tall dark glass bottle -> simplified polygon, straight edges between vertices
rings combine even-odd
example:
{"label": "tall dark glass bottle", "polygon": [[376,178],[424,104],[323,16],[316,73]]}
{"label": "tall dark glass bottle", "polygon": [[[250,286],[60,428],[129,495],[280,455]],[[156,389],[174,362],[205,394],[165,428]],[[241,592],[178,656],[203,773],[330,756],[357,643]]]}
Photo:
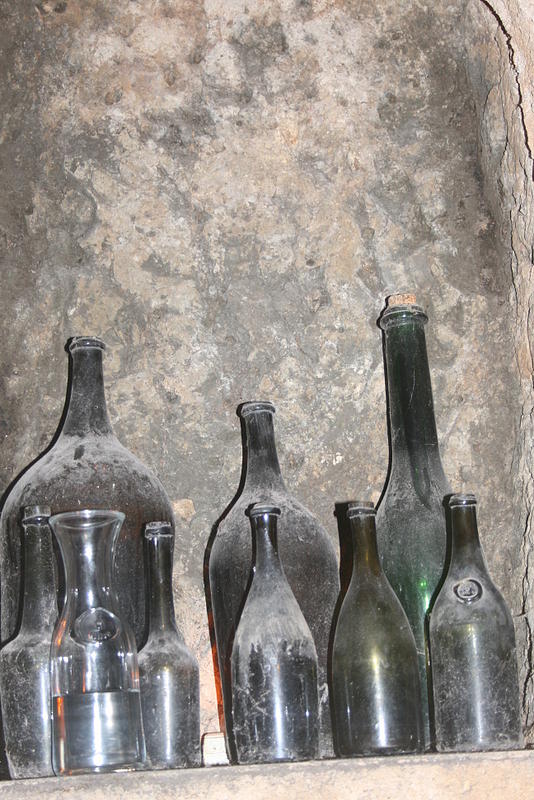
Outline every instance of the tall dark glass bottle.
{"label": "tall dark glass bottle", "polygon": [[429,700],[427,676],[428,663],[425,630],[426,613],[444,572],[446,552],[446,528],[443,501],[450,490],[440,459],[424,330],[428,318],[411,295],[392,296],[379,322],[384,332],[384,349],[387,382],[391,462],[387,485],[379,506],[376,520],[379,551],[384,571],[405,611],[414,634],[418,655],[425,750],[432,746],[429,712]]}
{"label": "tall dark glass bottle", "polygon": [[341,756],[404,753],[416,753],[422,745],[422,725],[417,654],[414,637],[404,611],[381,568],[376,547],[375,512],[372,502],[350,503],[347,513],[352,527],[354,561],[351,581],[338,616],[333,646],[332,671],[334,738],[336,753]]}
{"label": "tall dark glass bottle", "polygon": [[521,748],[523,744],[521,723],[514,626],[511,615],[502,596],[489,576],[479,540],[476,519],[476,500],[473,494],[457,494],[450,498],[452,541],[451,559],[446,578],[431,611],[429,627],[437,749],[441,751],[468,751]]}
{"label": "tall dark glass bottle", "polygon": [[16,637],[5,645],[0,652],[0,698],[6,751],[11,778],[43,777],[53,775],[51,756],[50,644],[58,612],[56,588],[56,563],[52,545],[52,535],[48,523],[50,508],[43,506],[25,507],[23,520],[24,534],[24,587],[21,624]]}
{"label": "tall dark glass bottle", "polygon": [[149,625],[148,640],[139,654],[139,665],[142,711],[147,755],[151,768],[160,769],[198,766],[200,762],[199,681],[199,669],[195,657],[187,647],[175,621],[172,587],[172,574],[174,535],[169,522],[150,522],[145,529],[147,552],[149,607],[148,611]]}
{"label": "tall dark glass bottle", "polygon": [[105,399],[102,360],[105,344],[96,337],[74,337],[70,344],[71,366],[71,383],[64,423],[54,444],[45,454],[23,473],[10,492],[2,511],[0,546],[1,640],[6,641],[13,635],[16,625],[21,569],[21,554],[18,528],[20,507],[44,501],[50,506],[53,514],[87,508],[118,508],[127,515],[116,548],[115,581],[121,612],[133,629],[138,643],[145,639],[145,600],[143,566],[143,524],[153,519],[173,520],[170,502],[159,480],[133,455],[121,445],[113,433],[108,416]]}
{"label": "tall dark glass bottle", "polygon": [[252,548],[249,525],[245,512],[254,502],[274,504],[282,509],[278,533],[279,552],[284,572],[313,636],[318,655],[320,708],[320,755],[332,754],[330,713],[328,700],[327,661],[328,645],[334,609],[339,592],[339,577],[335,549],[327,533],[311,513],[289,494],[282,478],[276,450],[273,421],[274,407],[270,402],[250,402],[242,405],[238,412],[242,421],[245,443],[242,489],[218,527],[209,558],[209,579],[219,670],[222,687],[227,743],[231,760],[235,760],[236,756],[232,725],[232,703],[230,673],[230,660],[233,637],[238,624],[250,575]]}
{"label": "tall dark glass bottle", "polygon": [[236,633],[231,656],[231,668],[233,711],[233,725],[238,763],[248,763],[306,760],[317,758],[319,728],[317,672],[317,656],[311,633],[286,579],[277,553],[277,520],[281,510],[271,505],[255,504],[249,512],[255,547],[254,574]]}

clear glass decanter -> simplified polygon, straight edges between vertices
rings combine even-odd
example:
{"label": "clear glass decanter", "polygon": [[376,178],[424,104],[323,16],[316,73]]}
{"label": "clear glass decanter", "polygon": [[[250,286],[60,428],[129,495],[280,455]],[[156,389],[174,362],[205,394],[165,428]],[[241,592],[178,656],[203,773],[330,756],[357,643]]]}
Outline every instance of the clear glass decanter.
{"label": "clear glass decanter", "polygon": [[69,775],[81,772],[102,772],[142,767],[145,761],[145,746],[142,722],[137,651],[133,632],[120,616],[118,601],[112,584],[112,565],[115,546],[124,517],[122,512],[102,510],[82,510],[58,514],[50,518],[50,524],[57,538],[65,568],[66,584],[65,603],[54,632],[51,648],[51,686],[53,723],[52,758],[54,772],[58,775]]}

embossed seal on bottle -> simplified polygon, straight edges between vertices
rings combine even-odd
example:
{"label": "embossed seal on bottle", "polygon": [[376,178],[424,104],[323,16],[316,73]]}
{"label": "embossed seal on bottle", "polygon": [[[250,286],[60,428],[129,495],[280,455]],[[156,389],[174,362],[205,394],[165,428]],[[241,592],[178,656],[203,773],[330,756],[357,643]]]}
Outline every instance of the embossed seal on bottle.
{"label": "embossed seal on bottle", "polygon": [[480,583],[473,579],[464,579],[455,585],[453,590],[458,599],[462,602],[468,604],[478,600],[482,595],[482,587]]}
{"label": "embossed seal on bottle", "polygon": [[120,621],[113,613],[101,607],[97,607],[86,611],[77,618],[74,625],[75,636],[79,641],[89,644],[99,644],[107,641],[116,636],[120,628]]}

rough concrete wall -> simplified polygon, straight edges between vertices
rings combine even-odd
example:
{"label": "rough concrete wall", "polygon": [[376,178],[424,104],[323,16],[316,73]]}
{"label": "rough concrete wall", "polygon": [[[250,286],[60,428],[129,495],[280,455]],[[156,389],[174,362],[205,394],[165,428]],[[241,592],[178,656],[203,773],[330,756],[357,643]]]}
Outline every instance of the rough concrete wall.
{"label": "rough concrete wall", "polygon": [[516,456],[522,405],[516,364],[511,360],[514,318],[509,305],[511,278],[482,190],[477,153],[477,124],[458,33],[464,21],[462,2],[439,5],[413,0],[226,0],[155,0],[149,3],[94,0],[1,3],[2,69],[10,79],[2,83],[0,245],[3,249],[1,475],[4,485],[49,441],[61,413],[66,377],[65,340],[74,333],[98,333],[108,342],[107,383],[112,419],[119,438],[158,473],[173,500],[178,526],[175,573],[177,609],[186,638],[201,662],[203,727],[216,728],[216,707],[203,594],[202,561],[210,528],[238,488],[241,454],[236,406],[245,399],[271,399],[276,405],[280,459],[287,483],[336,538],[333,502],[356,497],[378,499],[387,470],[385,400],[380,333],[375,323],[386,294],[411,287],[429,313],[428,341],[445,466],[454,490],[471,489],[479,494],[481,531],[492,571],[517,615],[521,613],[522,532],[515,514],[513,486],[524,463]]}
{"label": "rough concrete wall", "polygon": [[476,103],[479,131],[480,162],[484,178],[485,194],[498,226],[499,238],[507,249],[506,264],[511,278],[510,303],[514,332],[513,356],[520,383],[521,414],[513,462],[512,500],[518,512],[517,523],[522,535],[522,557],[524,564],[524,577],[514,603],[521,654],[521,677],[525,717],[530,739],[534,722],[534,686],[532,674],[532,633],[534,626],[534,599],[532,591],[532,545],[534,541],[532,514],[534,499],[534,467],[532,457],[534,430],[532,379],[533,374],[531,313],[533,305],[534,197],[532,146],[534,139],[534,2],[530,0],[496,0],[492,3],[470,0],[466,7],[467,57],[468,72]]}

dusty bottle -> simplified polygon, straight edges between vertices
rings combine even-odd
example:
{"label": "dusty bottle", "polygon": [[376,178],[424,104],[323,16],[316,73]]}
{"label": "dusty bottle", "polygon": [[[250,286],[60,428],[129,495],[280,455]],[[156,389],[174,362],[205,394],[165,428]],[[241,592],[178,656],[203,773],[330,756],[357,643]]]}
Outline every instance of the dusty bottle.
{"label": "dusty bottle", "polygon": [[117,511],[85,509],[78,512],[63,513],[50,517],[50,524],[58,541],[65,570],[66,582],[65,601],[53,635],[50,653],[52,712],[52,762],[55,775],[69,775],[86,772],[102,772],[143,767],[145,760],[145,748],[142,724],[137,653],[133,632],[121,617],[112,577],[113,552],[125,514]]}
{"label": "dusty bottle", "polygon": [[317,655],[309,628],[285,577],[277,552],[277,520],[280,515],[280,509],[270,505],[255,504],[250,511],[255,553],[253,577],[236,633],[231,656],[231,670],[234,732],[238,763],[251,763],[304,760],[317,758],[319,725],[318,708]]}
{"label": "dusty bottle", "polygon": [[405,753],[418,752],[422,743],[422,725],[417,654],[414,637],[404,611],[381,568],[376,547],[375,510],[372,503],[359,502],[349,504],[347,512],[352,528],[354,562],[351,581],[338,616],[333,646],[332,675],[334,738],[336,753],[341,756]]}
{"label": "dusty bottle", "polygon": [[12,778],[43,777],[53,775],[51,756],[50,657],[50,644],[58,613],[56,588],[57,570],[52,544],[52,536],[48,523],[50,509],[45,506],[25,507],[22,523],[24,528],[24,587],[21,625],[15,638],[6,644],[0,652],[0,699],[9,771]]}
{"label": "dusty bottle", "polygon": [[139,653],[139,666],[142,710],[147,756],[151,769],[190,767],[200,765],[199,671],[196,659],[187,647],[175,621],[172,587],[172,573],[174,538],[170,524],[166,522],[150,522],[145,529],[147,552],[149,605],[148,609],[149,629],[147,642]]}
{"label": "dusty bottle", "polygon": [[227,743],[230,759],[236,760],[232,723],[232,706],[230,672],[230,660],[233,635],[237,627],[250,575],[252,548],[249,525],[245,512],[253,502],[263,502],[276,505],[282,510],[278,532],[278,549],[284,572],[313,636],[318,655],[320,706],[320,754],[324,756],[332,753],[330,717],[327,676],[327,654],[333,614],[339,591],[339,577],[335,549],[327,533],[311,513],[289,494],[282,478],[276,450],[273,421],[274,407],[270,402],[248,402],[238,409],[244,431],[245,448],[243,462],[242,488],[218,526],[209,557],[209,582],[220,678],[222,686]]}
{"label": "dusty bottle", "polygon": [[85,508],[119,508],[127,515],[117,544],[115,568],[116,585],[121,611],[134,631],[139,644],[145,639],[145,599],[143,565],[143,524],[153,519],[173,520],[170,503],[160,482],[141,462],[119,443],[112,431],[106,408],[102,363],[104,344],[99,338],[85,336],[72,339],[69,347],[71,358],[71,382],[64,423],[54,445],[22,475],[11,490],[2,512],[0,546],[1,640],[6,641],[13,635],[16,624],[20,582],[21,556],[18,527],[20,507],[45,501],[51,508],[53,514]]}
{"label": "dusty bottle", "polygon": [[476,500],[473,494],[457,494],[450,498],[452,542],[451,559],[446,578],[430,613],[429,630],[437,749],[441,751],[470,751],[519,748],[523,747],[514,628],[512,617],[502,596],[490,578],[479,541],[476,519]]}
{"label": "dusty bottle", "polygon": [[443,502],[450,489],[442,467],[433,408],[433,401],[424,330],[427,317],[411,295],[391,296],[379,322],[384,332],[384,346],[388,396],[390,451],[390,470],[385,491],[378,508],[376,520],[378,547],[384,571],[405,611],[415,637],[418,655],[425,750],[432,746],[429,711],[428,664],[425,630],[426,614],[443,574],[445,564],[447,536]]}

